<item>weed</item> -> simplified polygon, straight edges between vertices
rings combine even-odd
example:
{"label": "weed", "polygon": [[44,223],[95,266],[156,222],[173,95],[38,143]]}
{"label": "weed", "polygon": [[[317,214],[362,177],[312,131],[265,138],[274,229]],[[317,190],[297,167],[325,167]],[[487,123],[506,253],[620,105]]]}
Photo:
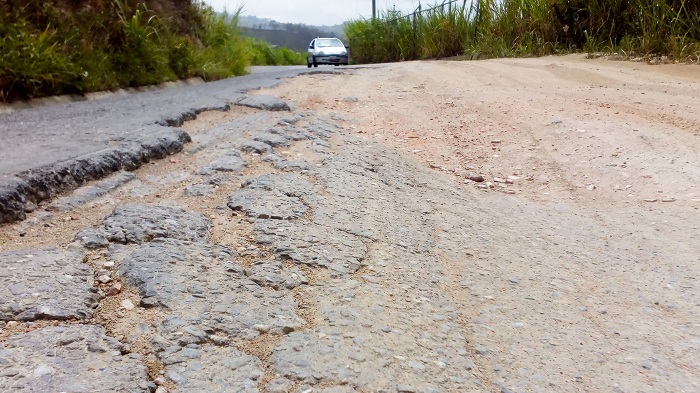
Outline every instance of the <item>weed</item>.
{"label": "weed", "polygon": [[268,65],[301,65],[306,63],[306,54],[290,50],[290,49],[282,47],[275,47],[264,41],[253,39],[249,39],[249,46],[251,49],[251,64],[259,66]]}
{"label": "weed", "polygon": [[84,2],[59,0],[3,0],[0,4],[0,101],[12,101],[59,94],[83,94],[87,92],[148,85],[182,78],[199,77],[210,80],[245,74],[257,51],[270,51],[263,64],[303,64],[303,55],[281,48],[270,48],[242,37],[238,24],[240,9],[232,14],[218,14],[202,2],[195,0],[93,0]]}
{"label": "weed", "polygon": [[467,1],[461,0],[445,2],[423,9],[419,6],[414,13],[404,14],[394,11],[380,12],[379,18],[354,20],[346,25],[346,33],[356,62],[365,63],[396,61],[476,54],[484,57],[529,56],[582,50],[590,52],[603,50],[645,54],[666,54],[680,60],[698,58],[700,37],[700,2],[688,0],[482,0]]}

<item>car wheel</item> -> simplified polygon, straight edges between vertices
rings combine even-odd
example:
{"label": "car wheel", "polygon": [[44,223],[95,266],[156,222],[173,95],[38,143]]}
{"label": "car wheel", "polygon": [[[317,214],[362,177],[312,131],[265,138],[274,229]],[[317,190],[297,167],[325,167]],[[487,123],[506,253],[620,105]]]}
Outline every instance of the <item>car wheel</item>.
{"label": "car wheel", "polygon": [[318,67],[318,65],[315,59],[315,56],[313,59],[313,67]]}
{"label": "car wheel", "polygon": [[312,67],[312,65],[307,59],[307,67],[310,68]]}

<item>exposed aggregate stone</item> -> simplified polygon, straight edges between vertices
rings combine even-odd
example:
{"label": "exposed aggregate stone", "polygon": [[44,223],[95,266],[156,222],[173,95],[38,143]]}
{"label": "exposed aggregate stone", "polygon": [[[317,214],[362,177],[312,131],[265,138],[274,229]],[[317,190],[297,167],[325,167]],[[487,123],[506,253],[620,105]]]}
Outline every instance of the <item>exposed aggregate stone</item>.
{"label": "exposed aggregate stone", "polygon": [[160,206],[129,204],[119,206],[104,220],[103,229],[106,238],[113,242],[122,244],[147,242],[157,238],[169,238],[194,241],[202,241],[206,239],[210,225],[209,221],[202,215],[179,207],[171,206]]}
{"label": "exposed aggregate stone", "polygon": [[245,272],[249,279],[262,286],[266,286],[275,289],[294,289],[300,285],[308,283],[308,279],[304,273],[298,268],[284,269],[280,262],[256,261],[253,266]]}
{"label": "exposed aggregate stone", "polygon": [[129,284],[139,289],[142,296],[141,305],[145,307],[164,307],[173,315],[204,320],[210,326],[233,337],[256,337],[259,333],[254,325],[262,324],[270,326],[272,332],[291,331],[302,325],[302,321],[296,316],[294,300],[274,291],[264,289],[246,277],[243,268],[236,262],[237,254],[233,251],[221,246],[205,243],[191,243],[168,239],[159,239],[136,248],[115,246],[111,250],[111,259],[115,261],[118,274]]}
{"label": "exposed aggregate stone", "polygon": [[7,392],[17,391],[42,393],[47,392],[117,392],[140,393],[152,392],[157,387],[148,378],[142,359],[137,355],[124,353],[124,346],[116,340],[106,335],[103,327],[92,325],[70,325],[57,327],[48,327],[12,336],[5,341],[0,348],[0,391]]}
{"label": "exposed aggregate stone", "polygon": [[246,152],[252,152],[260,154],[269,152],[273,148],[269,144],[257,141],[247,141],[242,143],[240,147],[241,151]]}
{"label": "exposed aggregate stone", "polygon": [[310,170],[310,165],[304,161],[294,160],[289,160],[272,153],[266,153],[262,158],[263,161],[270,162],[277,169],[285,171],[294,171],[305,172]]}
{"label": "exposed aggregate stone", "polygon": [[56,319],[60,320],[89,318],[99,299],[93,286],[93,273],[91,268],[83,262],[83,254],[82,250],[41,249],[43,250],[26,250],[0,253],[0,280],[4,283],[0,287],[0,321],[31,321],[39,319]]}
{"label": "exposed aggregate stone", "polygon": [[268,132],[265,133],[257,134],[254,138],[254,140],[259,142],[264,143],[274,148],[275,147],[290,146],[290,140],[286,137],[282,135],[277,134]]}
{"label": "exposed aggregate stone", "polygon": [[286,220],[304,216],[308,208],[298,197],[291,196],[258,189],[243,189],[231,195],[227,204],[229,208],[235,211],[244,211],[248,216],[256,218],[266,218]]}
{"label": "exposed aggregate stone", "polygon": [[[185,347],[176,347],[173,352],[166,352],[161,356],[167,369],[165,376],[176,385],[177,392],[212,392],[253,393],[258,392],[258,381],[263,375],[262,364],[258,358],[243,353],[232,347],[222,347],[211,345],[204,345],[190,344]],[[203,377],[202,373],[210,373]]]}
{"label": "exposed aggregate stone", "polygon": [[236,101],[236,105],[249,107],[257,109],[273,111],[290,111],[291,109],[287,103],[273,96],[267,95],[249,95],[242,97]]}
{"label": "exposed aggregate stone", "polygon": [[233,150],[225,153],[209,163],[206,167],[199,171],[199,174],[211,174],[217,172],[234,172],[239,171],[245,168],[247,164],[241,157],[238,151]]}

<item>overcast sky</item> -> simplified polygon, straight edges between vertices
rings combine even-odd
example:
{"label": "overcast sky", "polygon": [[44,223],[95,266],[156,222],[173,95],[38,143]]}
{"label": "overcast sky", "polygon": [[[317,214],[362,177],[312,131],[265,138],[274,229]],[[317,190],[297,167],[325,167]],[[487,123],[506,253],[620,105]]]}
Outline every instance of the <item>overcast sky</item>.
{"label": "overcast sky", "polygon": [[[315,25],[333,25],[342,23],[351,19],[368,18],[372,16],[372,0],[204,0],[217,11],[223,11],[225,7],[229,12],[236,10],[239,6],[243,6],[243,14],[246,15],[272,19],[284,23],[301,23]],[[391,9],[395,4],[397,9],[406,12],[411,12],[418,6],[418,0],[376,0],[378,10]],[[436,3],[438,1],[422,0],[423,5]]]}

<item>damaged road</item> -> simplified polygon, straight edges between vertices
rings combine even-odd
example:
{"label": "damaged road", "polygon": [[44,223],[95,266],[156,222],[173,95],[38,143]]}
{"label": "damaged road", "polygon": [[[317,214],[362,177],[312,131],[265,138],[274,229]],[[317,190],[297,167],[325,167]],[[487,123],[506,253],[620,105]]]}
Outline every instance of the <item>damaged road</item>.
{"label": "damaged road", "polygon": [[[40,204],[23,220],[0,229],[0,391],[251,392],[551,392],[608,391],[691,392],[700,389],[698,250],[697,156],[682,156],[689,164],[676,168],[659,164],[665,148],[653,146],[624,161],[626,178],[652,181],[635,168],[657,168],[665,192],[653,203],[634,186],[617,192],[608,166],[597,167],[596,157],[584,164],[577,138],[585,133],[587,145],[609,136],[604,124],[574,111],[558,111],[556,120],[531,109],[542,107],[523,98],[548,102],[553,94],[572,100],[591,86],[562,91],[522,85],[480,92],[481,105],[464,98],[496,80],[491,73],[515,79],[514,68],[578,76],[599,67],[596,84],[628,65],[550,58],[468,63],[421,62],[298,77],[279,86],[249,94],[250,104],[202,114],[180,126],[191,141],[178,153],[111,176]],[[621,131],[613,160],[651,139],[669,138],[700,124],[698,114],[684,114],[681,128],[661,132],[654,121],[630,120],[629,141]],[[675,89],[678,105],[689,102],[700,78]],[[577,187],[569,177],[574,170],[596,178]],[[467,75],[481,81],[449,90],[455,79]],[[690,132],[683,148],[692,149],[699,143]],[[480,80],[479,72],[488,65],[491,76]],[[339,94],[325,95],[334,85],[343,87]],[[509,107],[494,109],[510,95]],[[683,187],[673,188],[674,179],[685,179]]]}

